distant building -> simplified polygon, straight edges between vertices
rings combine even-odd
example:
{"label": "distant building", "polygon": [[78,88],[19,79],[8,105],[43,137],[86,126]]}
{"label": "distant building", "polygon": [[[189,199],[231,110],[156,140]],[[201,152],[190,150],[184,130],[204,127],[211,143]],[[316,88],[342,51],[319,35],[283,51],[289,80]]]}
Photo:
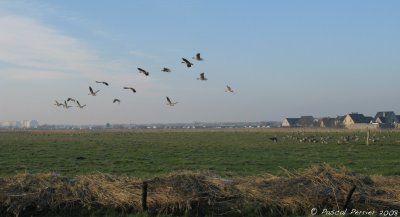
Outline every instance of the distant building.
{"label": "distant building", "polygon": [[319,121],[319,127],[328,128],[335,128],[337,127],[336,122],[337,119],[336,118],[324,117],[326,118],[321,118]]}
{"label": "distant building", "polygon": [[377,112],[374,119],[374,123],[378,124],[380,128],[392,128],[396,126],[399,121],[396,115],[393,111],[383,111],[381,112]]}
{"label": "distant building", "polygon": [[285,118],[282,122],[282,127],[298,127],[300,126],[299,123],[300,118]]}
{"label": "distant building", "polygon": [[346,115],[342,116],[337,116],[335,119],[335,126],[339,128],[343,128],[344,126],[344,120],[346,117]]}
{"label": "distant building", "polygon": [[374,125],[370,124],[373,122],[373,118],[368,116],[364,116],[363,114],[353,113],[346,115],[343,121],[343,123],[346,128],[355,129],[360,129],[375,128]]}
{"label": "distant building", "polygon": [[312,116],[301,116],[299,120],[299,125],[302,127],[314,127],[314,117]]}
{"label": "distant building", "polygon": [[36,128],[40,125],[39,124],[37,120],[25,120],[21,121],[8,121],[0,122],[0,128]]}

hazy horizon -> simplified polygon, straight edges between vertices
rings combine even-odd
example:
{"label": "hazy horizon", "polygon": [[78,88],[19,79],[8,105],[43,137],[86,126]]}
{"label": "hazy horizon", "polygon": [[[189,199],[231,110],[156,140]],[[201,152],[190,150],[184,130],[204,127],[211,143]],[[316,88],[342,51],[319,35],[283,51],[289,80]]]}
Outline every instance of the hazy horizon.
{"label": "hazy horizon", "polygon": [[[398,1],[331,1],[255,1],[250,4],[244,1],[178,1],[144,0],[119,2],[103,1],[40,1],[30,0],[20,1],[2,0],[0,4],[0,28],[4,30],[0,38],[0,121],[37,119],[41,124],[72,124],[135,123],[171,123],[253,121],[280,121],[285,117],[297,117],[308,114],[317,117],[343,115],[355,111],[372,117],[378,111],[394,111],[400,113],[397,95],[400,89],[398,83],[400,79],[398,55],[400,51],[400,18]],[[70,97],[75,98],[87,106],[83,109],[74,108],[66,109],[54,106],[54,100],[63,101]],[[192,61],[195,65],[189,69],[181,63],[182,56]],[[96,97],[88,96],[88,86],[101,90]],[[138,73],[137,66],[150,71],[149,77]],[[172,107],[166,105],[166,96],[179,103]],[[205,61],[196,61],[191,58],[199,51]],[[229,94],[224,91],[227,84],[235,90],[237,94]],[[129,85],[137,89],[137,94],[121,88]],[[195,80],[202,71],[208,81]],[[109,82],[110,86],[95,84],[95,80]],[[172,72],[168,73],[159,71],[164,67],[172,68]],[[111,103],[114,98],[122,99],[120,105]]]}

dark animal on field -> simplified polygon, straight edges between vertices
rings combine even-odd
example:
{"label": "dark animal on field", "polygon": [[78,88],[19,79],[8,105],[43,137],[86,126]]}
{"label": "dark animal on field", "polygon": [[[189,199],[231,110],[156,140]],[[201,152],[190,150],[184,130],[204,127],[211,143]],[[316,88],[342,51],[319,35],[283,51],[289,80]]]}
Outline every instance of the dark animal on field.
{"label": "dark animal on field", "polygon": [[278,139],[275,135],[274,137],[269,138],[270,140],[276,143],[277,141],[278,143]]}

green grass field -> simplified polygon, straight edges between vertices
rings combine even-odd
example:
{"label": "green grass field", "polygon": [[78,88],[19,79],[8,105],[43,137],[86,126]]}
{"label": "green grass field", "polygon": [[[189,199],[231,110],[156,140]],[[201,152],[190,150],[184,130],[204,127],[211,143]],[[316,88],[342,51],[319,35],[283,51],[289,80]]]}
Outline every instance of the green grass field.
{"label": "green grass field", "polygon": [[[293,170],[306,168],[314,164],[327,163],[333,166],[345,166],[357,173],[373,175],[400,175],[400,132],[391,132],[387,131],[371,133],[375,141],[366,146],[366,133],[345,131],[331,132],[317,132],[298,133],[281,131],[277,132],[195,132],[0,132],[0,176],[6,176],[21,173],[55,172],[70,176],[81,174],[105,173],[134,176],[143,178],[152,177],[173,171],[182,170],[207,170],[223,176],[241,176],[258,175],[268,173],[279,175],[286,173],[284,169]],[[299,140],[306,137],[316,139],[315,143],[310,141],[300,142]],[[276,135],[279,139],[277,143],[272,142],[269,138]],[[350,137],[350,141],[344,142],[343,137]],[[321,142],[322,136],[327,144]]]}

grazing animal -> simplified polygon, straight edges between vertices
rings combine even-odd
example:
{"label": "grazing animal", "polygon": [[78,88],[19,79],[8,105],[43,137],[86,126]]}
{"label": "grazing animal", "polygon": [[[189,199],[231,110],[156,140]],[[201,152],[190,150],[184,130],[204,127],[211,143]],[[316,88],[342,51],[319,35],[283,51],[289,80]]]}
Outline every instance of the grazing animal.
{"label": "grazing animal", "polygon": [[59,107],[60,106],[64,106],[64,104],[60,103],[56,100],[55,99],[55,104],[53,104]]}
{"label": "grazing animal", "polygon": [[167,101],[167,105],[172,106],[173,106],[179,102],[172,102],[168,96],[166,97]]}
{"label": "grazing animal", "polygon": [[123,87],[123,89],[129,89],[133,91],[135,94],[136,92],[136,90],[134,88],[130,87]]}
{"label": "grazing animal", "polygon": [[139,71],[139,73],[143,73],[145,76],[149,76],[149,72],[141,68],[137,68]]}
{"label": "grazing animal", "polygon": [[207,79],[204,74],[206,73],[203,73],[205,72],[201,73],[199,78],[196,79],[198,80],[202,80],[203,81],[207,80]]}
{"label": "grazing animal", "polygon": [[276,143],[277,141],[278,143],[278,139],[275,135],[274,137],[269,138],[270,140]]}
{"label": "grazing animal", "polygon": [[194,64],[192,63],[186,59],[184,58],[181,59],[183,60],[182,63],[187,64],[185,65],[189,68]]}
{"label": "grazing animal", "polygon": [[77,102],[76,100],[77,106],[78,107],[81,109],[85,107],[87,105],[85,104],[86,105],[81,105],[78,100]]}
{"label": "grazing animal", "polygon": [[170,72],[172,71],[168,68],[164,67],[161,71],[164,72]]}
{"label": "grazing animal", "polygon": [[67,102],[72,101],[72,102],[76,102],[76,100],[72,98],[68,98],[67,101]]}
{"label": "grazing animal", "polygon": [[120,104],[120,100],[118,99],[114,99],[113,102],[114,103],[118,102],[118,104]]}
{"label": "grazing animal", "polygon": [[202,57],[201,59],[200,53],[197,53],[195,57],[191,57],[194,59],[198,61],[202,61],[203,59]]}
{"label": "grazing animal", "polygon": [[103,81],[96,81],[96,83],[101,83],[107,86],[109,86],[109,84],[107,82]]}
{"label": "grazing animal", "polygon": [[92,87],[89,86],[89,91],[91,92],[87,95],[97,96],[95,95],[101,90],[93,91]]}
{"label": "grazing animal", "polygon": [[228,85],[226,85],[226,89],[225,92],[227,92],[234,93],[233,89]]}

